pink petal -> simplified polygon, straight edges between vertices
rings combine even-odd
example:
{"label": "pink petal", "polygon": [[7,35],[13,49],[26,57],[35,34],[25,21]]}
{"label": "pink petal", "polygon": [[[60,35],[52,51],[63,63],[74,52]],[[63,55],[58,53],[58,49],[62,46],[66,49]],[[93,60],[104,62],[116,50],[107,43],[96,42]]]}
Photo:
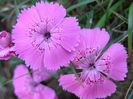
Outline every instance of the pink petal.
{"label": "pink petal", "polygon": [[[127,53],[123,45],[119,44],[120,43],[116,43],[112,45],[111,45],[103,55],[102,58],[103,58],[107,59],[105,58],[110,57],[110,58],[109,62],[110,60],[110,65],[109,70],[110,70],[108,74],[107,72],[108,76],[109,76],[115,80],[124,80],[124,79],[126,76],[127,70],[128,72],[127,67]],[[98,68],[102,70],[106,69],[106,65],[102,65],[104,66],[98,67]]]}
{"label": "pink petal", "polygon": [[25,60],[26,65],[28,66],[32,65],[30,66],[35,70],[42,67],[43,65],[43,53],[41,53],[38,49],[34,47],[30,44],[24,43],[26,42],[20,43],[21,42],[17,43],[16,44],[15,49],[16,47],[16,53],[22,53],[18,55],[20,56],[19,57],[24,60]]}
{"label": "pink petal", "polygon": [[100,98],[104,98],[111,95],[111,94],[115,92],[116,88],[116,86],[113,82],[109,80],[104,77],[103,78],[104,82],[103,80],[103,83],[96,83],[92,85],[89,85],[89,84],[85,86],[82,86],[83,83],[81,83],[77,80],[76,79],[75,75],[74,74],[71,74],[62,76],[61,77],[59,80],[60,85],[66,90],[73,93],[79,97],[81,98],[79,99],[93,99]]}
{"label": "pink petal", "polygon": [[16,26],[15,27],[23,29],[24,30],[19,33],[22,34],[26,32],[22,32],[25,31],[25,29],[27,29],[31,28],[31,25],[35,25],[33,24],[40,22],[40,17],[38,13],[38,11],[37,11],[35,6],[30,7],[32,8],[25,9],[21,11],[18,17]]}
{"label": "pink petal", "polygon": [[105,46],[108,42],[110,37],[109,38],[109,34],[104,30],[106,29],[95,28],[93,29],[85,29],[81,30],[81,34],[80,32],[81,36],[81,39],[80,37],[81,40],[80,39],[81,42],[80,46],[79,44],[79,49],[82,50],[86,50],[88,48],[97,48],[101,50],[104,46],[105,48]]}
{"label": "pink petal", "polygon": [[[57,3],[50,3],[44,2],[46,3],[42,2],[41,3],[37,3],[36,6],[36,11],[38,12],[39,16],[41,16],[42,21],[43,20],[47,20],[48,25],[47,23],[48,27],[47,26],[48,30],[52,29],[54,27],[59,23],[60,23],[62,19],[66,16],[66,12],[65,8]],[[49,9],[51,10],[48,10]]]}
{"label": "pink petal", "polygon": [[15,93],[20,99],[22,99],[22,97],[28,97],[23,99],[31,99],[32,95],[33,97],[33,91],[32,93],[33,89],[33,85],[32,87],[33,83],[32,79],[27,69],[24,65],[20,65],[15,69],[14,73],[13,82]]}
{"label": "pink petal", "polygon": [[74,47],[77,47],[79,43],[79,34],[78,34],[80,30],[80,26],[79,28],[77,20],[75,17],[70,17],[68,18],[64,18],[64,20],[55,28],[50,31],[52,32],[54,37],[56,38],[56,36],[60,35],[60,39],[59,44],[61,44],[62,47],[68,51],[72,52],[70,51],[74,51],[77,49]]}
{"label": "pink petal", "polygon": [[40,84],[35,88],[35,92],[34,99],[58,99],[54,90],[46,86],[44,86]]}
{"label": "pink petal", "polygon": [[[47,31],[53,28],[57,24],[64,18],[66,14],[66,10],[60,5],[57,3],[53,4],[53,3],[40,2],[42,3],[37,3],[36,6],[33,6],[30,8],[22,10],[20,14],[19,15],[17,22],[18,23],[14,26],[13,35],[14,40],[17,37],[15,36],[20,37],[24,36],[26,39],[26,36],[29,36],[29,30],[30,32],[33,27],[34,27],[34,31],[40,31],[45,29],[42,29],[45,28],[46,24],[48,29]],[[40,29],[38,30],[37,26],[42,27],[44,27],[42,28],[38,28]],[[19,35],[15,35],[18,33],[19,31]],[[33,32],[32,30],[31,34]],[[47,10],[50,9],[49,11]],[[46,31],[42,31],[44,32]]]}
{"label": "pink petal", "polygon": [[5,60],[7,60],[16,54],[15,53],[14,51],[15,51],[14,47],[10,47],[10,49],[8,46],[7,48],[1,49],[0,50],[0,59]]}
{"label": "pink petal", "polygon": [[46,80],[50,79],[52,75],[55,71],[50,71],[45,68],[40,68],[36,70],[32,70],[33,72],[32,71],[34,81],[37,83],[39,83]]}
{"label": "pink petal", "polygon": [[71,61],[74,56],[74,53],[73,52],[71,53],[65,50],[60,46],[58,44],[54,44],[54,42],[51,46],[50,50],[46,50],[44,54],[45,54],[44,57],[44,66],[48,69],[52,70],[56,70],[65,65],[69,63],[70,61],[70,59]]}
{"label": "pink petal", "polygon": [[108,96],[109,96],[113,95],[111,94],[114,93],[116,89],[116,85],[111,81],[107,79],[104,77],[103,78],[104,82],[102,84],[100,83],[95,84],[91,86],[92,85],[89,85],[84,88],[82,87],[81,91],[80,96],[81,99],[88,99],[89,97],[89,99],[104,98]]}
{"label": "pink petal", "polygon": [[76,80],[77,79],[75,75],[73,74],[69,74],[67,75],[61,75],[60,79],[59,80],[59,85],[62,86],[63,89],[68,91],[69,92],[70,92],[78,96],[79,96],[82,85],[81,87],[81,83]]}

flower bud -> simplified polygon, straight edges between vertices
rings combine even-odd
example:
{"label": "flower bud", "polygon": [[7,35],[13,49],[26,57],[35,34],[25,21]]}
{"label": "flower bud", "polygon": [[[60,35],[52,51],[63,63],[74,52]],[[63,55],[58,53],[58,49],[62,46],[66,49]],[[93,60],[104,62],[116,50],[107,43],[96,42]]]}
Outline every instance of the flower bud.
{"label": "flower bud", "polygon": [[0,59],[3,60],[8,60],[11,56],[15,55],[14,50],[15,52],[14,46],[12,44],[11,35],[9,33],[5,31],[1,31],[0,34]]}
{"label": "flower bud", "polygon": [[11,41],[11,37],[9,33],[5,31],[1,31],[3,32],[0,32],[0,49],[6,48],[10,46]]}

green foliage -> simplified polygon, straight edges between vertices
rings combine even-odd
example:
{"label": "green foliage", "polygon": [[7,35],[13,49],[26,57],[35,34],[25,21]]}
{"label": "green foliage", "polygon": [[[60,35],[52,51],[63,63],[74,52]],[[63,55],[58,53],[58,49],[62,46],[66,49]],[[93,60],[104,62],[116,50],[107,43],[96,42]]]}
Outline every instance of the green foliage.
{"label": "green foliage", "polygon": [[97,0],[85,0],[83,1],[69,7],[67,10],[67,12],[69,12],[74,9],[88,4],[93,2]]}
{"label": "green foliage", "polygon": [[112,0],[110,0],[109,4],[108,5],[107,9],[104,15],[101,17],[96,26],[99,27],[104,27],[106,23],[106,22],[109,18],[109,17],[112,13],[112,11],[116,11],[119,7],[120,5],[121,7],[121,3],[122,4],[124,0],[120,0],[111,7],[110,7],[112,4]]}

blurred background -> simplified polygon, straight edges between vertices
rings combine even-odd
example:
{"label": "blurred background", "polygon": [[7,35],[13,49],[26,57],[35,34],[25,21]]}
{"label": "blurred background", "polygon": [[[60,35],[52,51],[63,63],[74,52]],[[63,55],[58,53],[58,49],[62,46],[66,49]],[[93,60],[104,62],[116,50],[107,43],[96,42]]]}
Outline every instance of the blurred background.
{"label": "blurred background", "polygon": [[[117,82],[117,91],[112,96],[107,98],[108,99],[133,99],[133,86],[131,83],[133,79],[133,61],[132,52],[133,26],[133,0],[43,0],[46,1],[51,2],[51,1],[60,3],[61,4],[67,9],[67,16],[76,16],[79,20],[80,26],[83,27],[89,28],[98,27],[105,27],[110,34],[111,38],[109,45],[116,42],[121,42],[126,48],[129,54],[128,63],[128,69],[129,71],[125,80],[121,82]],[[13,25],[16,23],[16,19],[19,12],[20,11],[25,8],[29,7],[37,2],[42,0],[0,0],[0,31],[5,30],[11,33]],[[23,63],[23,61],[22,61],[16,57],[12,57],[9,61],[4,61],[0,60],[0,99],[17,99],[15,95],[14,94],[12,83],[13,71],[17,64]],[[47,85],[55,89],[56,92],[59,98],[60,99],[78,99],[77,97],[72,94],[62,90],[62,88],[58,86],[58,84],[57,77],[54,77],[48,81],[44,82],[46,86]],[[71,71],[72,70],[68,69],[66,70],[62,70],[63,73]]]}

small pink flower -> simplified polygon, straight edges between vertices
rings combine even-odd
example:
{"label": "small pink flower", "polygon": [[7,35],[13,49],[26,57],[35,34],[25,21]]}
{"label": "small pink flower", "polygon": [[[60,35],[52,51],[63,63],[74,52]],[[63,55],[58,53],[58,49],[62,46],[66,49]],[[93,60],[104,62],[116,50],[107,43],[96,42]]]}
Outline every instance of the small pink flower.
{"label": "small pink flower", "polygon": [[91,99],[104,98],[108,96],[112,96],[110,95],[115,92],[116,88],[116,86],[112,80],[108,79],[108,77],[113,78],[111,79],[119,81],[124,80],[125,76],[126,78],[127,68],[127,64],[126,60],[127,58],[127,54],[125,49],[121,44],[117,43],[111,45],[103,54],[100,58],[98,58],[101,53],[102,50],[105,46],[109,40],[109,38],[110,38],[108,34],[104,29],[95,28],[93,29],[83,29],[81,32],[81,42],[77,51],[77,55],[75,58],[73,63],[79,68],[83,70],[79,73],[75,74],[62,75],[59,80],[60,84],[63,88],[64,89],[75,94],[76,95],[81,99]]}
{"label": "small pink flower", "polygon": [[14,56],[14,47],[12,47],[11,35],[7,32],[5,31],[1,31],[0,34],[0,59],[5,60],[9,59],[13,54]]}
{"label": "small pink flower", "polygon": [[20,99],[57,99],[57,98],[56,94],[54,90],[48,87],[43,85],[38,82],[38,83],[34,81],[34,80],[31,76],[27,68],[23,65],[19,65],[15,70],[14,74],[13,83],[15,91],[15,93],[18,97]]}
{"label": "small pink flower", "polygon": [[24,60],[28,66],[31,65],[31,69],[32,68],[36,69],[40,67],[45,67],[48,69],[56,70],[60,68],[60,66],[66,65],[69,61],[73,59],[75,50],[78,45],[79,33],[80,28],[78,25],[77,19],[74,17],[65,17],[66,15],[66,11],[62,6],[57,3],[53,3],[41,2],[42,3],[38,3],[30,8],[24,10],[20,13],[18,18],[17,23],[14,27],[13,32],[13,37],[15,45],[16,51],[20,58]]}

